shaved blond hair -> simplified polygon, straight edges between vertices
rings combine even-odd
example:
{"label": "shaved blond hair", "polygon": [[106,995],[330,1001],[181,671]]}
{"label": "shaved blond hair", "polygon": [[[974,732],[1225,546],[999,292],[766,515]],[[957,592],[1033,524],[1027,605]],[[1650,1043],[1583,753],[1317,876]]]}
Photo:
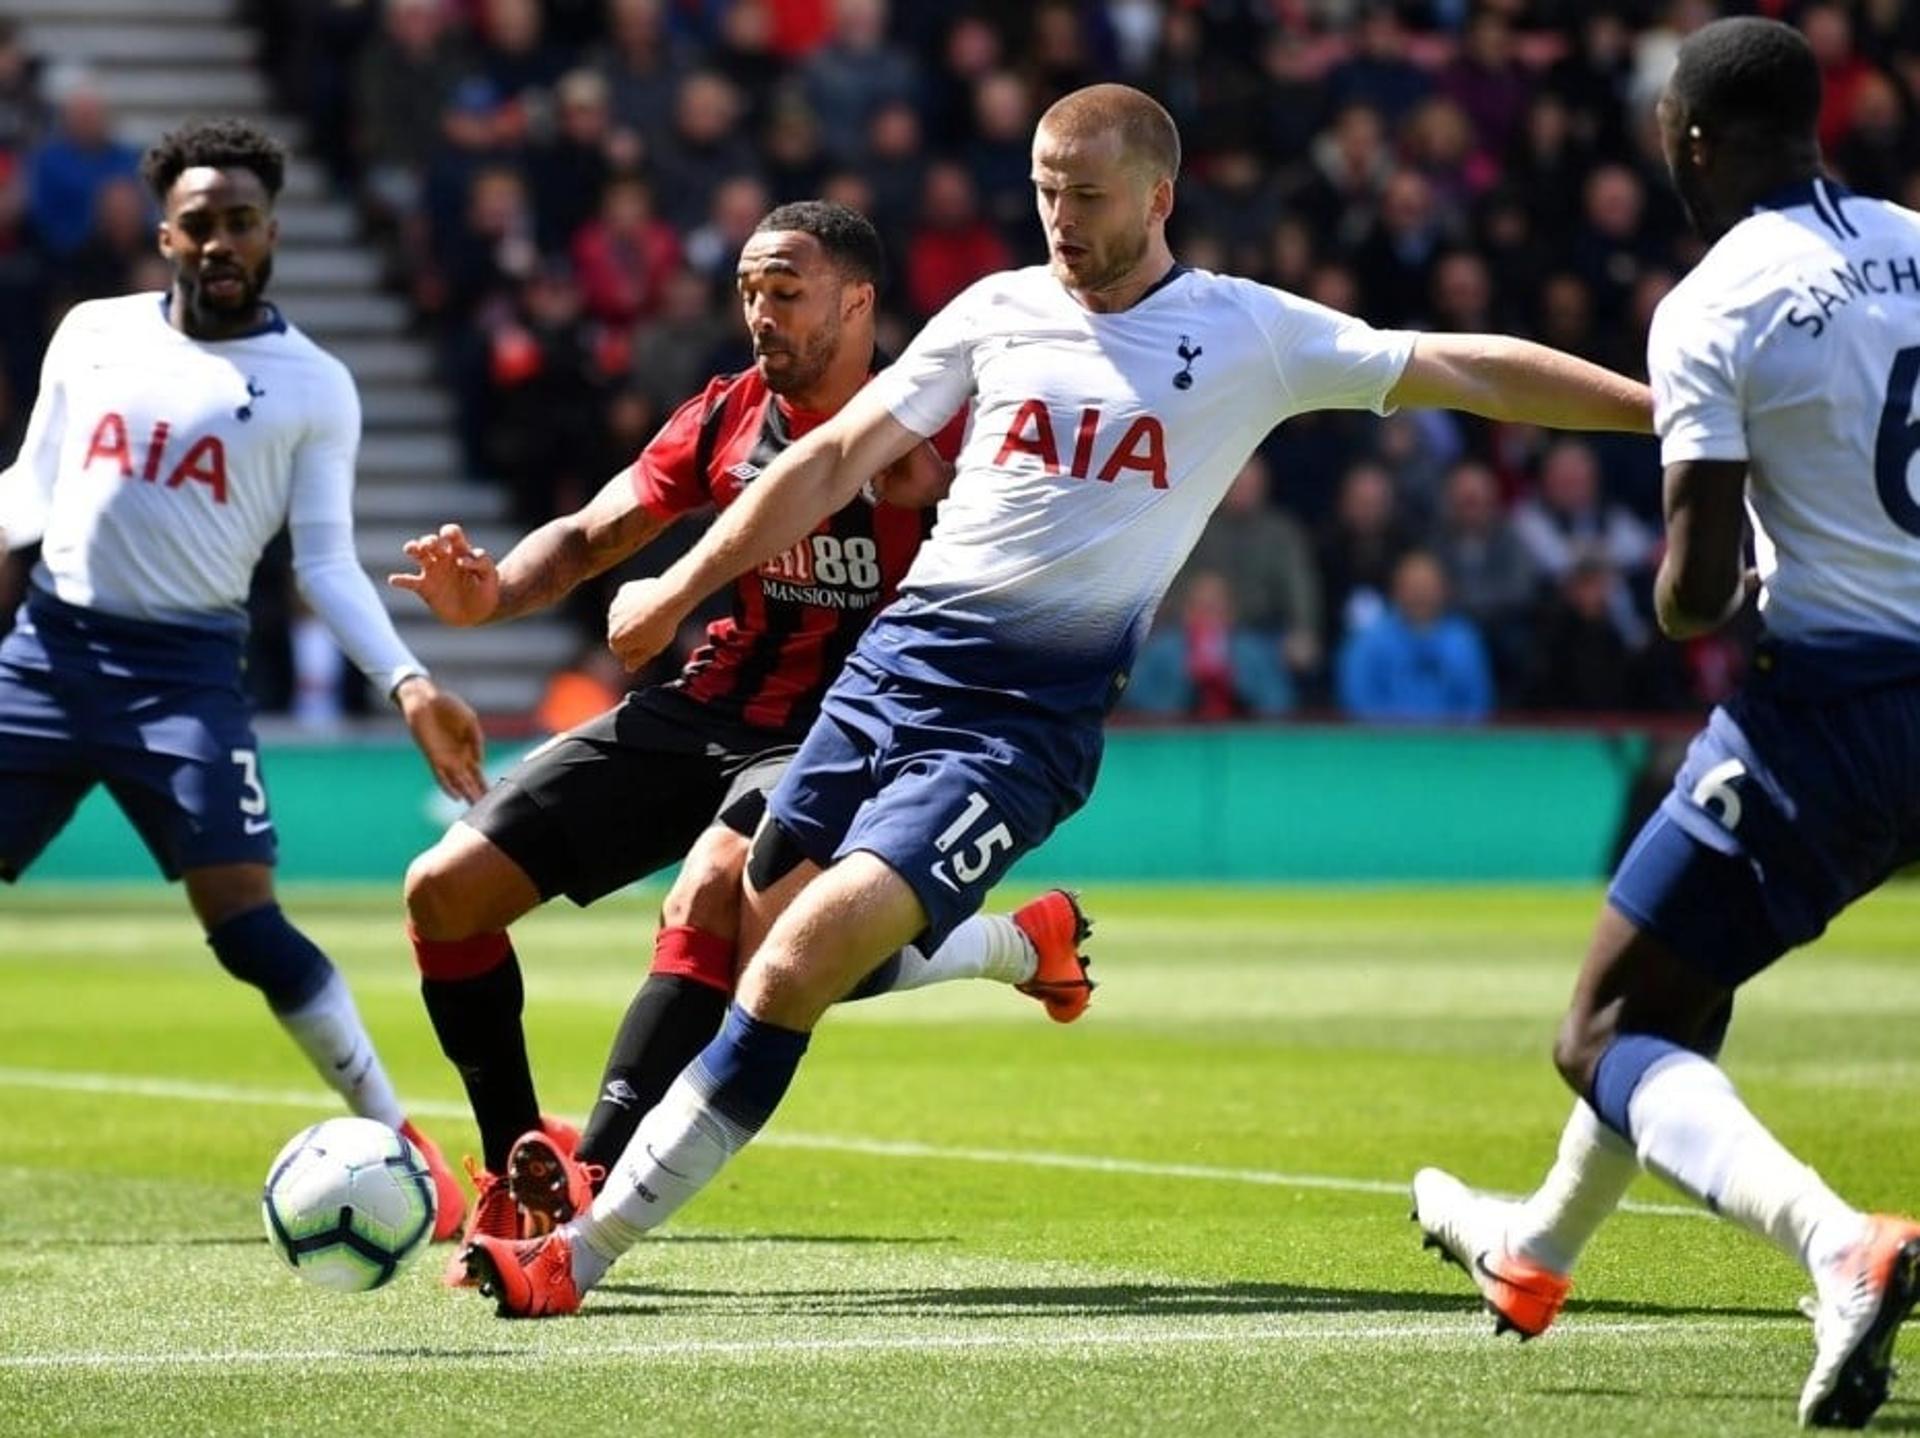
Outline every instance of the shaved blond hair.
{"label": "shaved blond hair", "polygon": [[1039,128],[1065,141],[1085,141],[1110,131],[1119,133],[1126,161],[1144,171],[1151,180],[1177,178],[1182,160],[1178,129],[1168,111],[1145,92],[1123,84],[1101,83],[1073,91],[1052,104],[1040,118]]}

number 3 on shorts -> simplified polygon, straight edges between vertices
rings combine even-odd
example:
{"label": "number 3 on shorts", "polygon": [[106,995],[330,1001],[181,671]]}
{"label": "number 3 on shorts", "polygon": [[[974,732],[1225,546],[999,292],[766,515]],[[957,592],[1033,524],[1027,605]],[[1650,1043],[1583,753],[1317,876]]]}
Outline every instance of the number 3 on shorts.
{"label": "number 3 on shorts", "polygon": [[1003,821],[974,834],[964,848],[956,849],[988,814],[990,803],[982,793],[970,792],[964,810],[935,840],[935,848],[946,857],[934,863],[931,872],[937,880],[956,891],[977,881],[989,871],[997,853],[1013,848],[1013,835]]}
{"label": "number 3 on shorts", "polygon": [[257,752],[251,749],[235,749],[230,752],[230,759],[241,768],[243,791],[239,801],[239,809],[245,819],[245,831],[250,834],[260,833],[271,826],[271,820],[266,818],[268,805],[266,793],[260,779]]}

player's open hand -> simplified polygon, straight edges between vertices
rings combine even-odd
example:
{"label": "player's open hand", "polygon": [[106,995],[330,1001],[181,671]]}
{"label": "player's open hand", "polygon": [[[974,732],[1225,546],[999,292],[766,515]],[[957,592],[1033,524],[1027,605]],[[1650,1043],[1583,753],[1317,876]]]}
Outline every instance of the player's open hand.
{"label": "player's open hand", "polygon": [[458,627],[475,626],[489,619],[499,606],[500,584],[496,563],[484,548],[473,547],[458,524],[447,524],[436,533],[421,536],[404,544],[403,551],[420,567],[412,574],[389,574],[388,584],[417,594],[441,622]]}
{"label": "player's open hand", "polygon": [[673,641],[684,615],[683,607],[672,598],[667,586],[658,577],[627,582],[617,591],[609,610],[608,625],[608,646],[629,673],[636,670],[667,648]]}
{"label": "player's open hand", "polygon": [[483,771],[484,739],[475,711],[458,695],[441,689],[425,676],[416,676],[403,681],[394,694],[414,739],[443,790],[453,797],[471,802],[483,797],[487,786]]}

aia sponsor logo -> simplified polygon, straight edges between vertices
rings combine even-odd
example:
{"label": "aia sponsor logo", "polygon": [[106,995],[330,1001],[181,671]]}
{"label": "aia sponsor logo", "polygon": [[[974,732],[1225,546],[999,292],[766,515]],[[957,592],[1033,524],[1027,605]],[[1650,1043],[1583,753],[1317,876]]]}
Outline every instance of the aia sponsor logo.
{"label": "aia sponsor logo", "polygon": [[122,478],[177,489],[190,482],[206,486],[215,504],[226,504],[228,479],[224,446],[218,435],[203,435],[189,443],[176,444],[172,439],[170,421],[156,421],[137,453],[123,415],[111,411],[100,418],[93,429],[82,468],[89,469],[97,462],[117,466]]}
{"label": "aia sponsor logo", "polygon": [[1029,455],[1038,460],[1044,473],[1051,477],[1064,473],[1076,478],[1112,483],[1128,472],[1144,475],[1155,489],[1168,488],[1165,430],[1161,421],[1153,415],[1137,415],[1111,444],[1102,440],[1103,411],[1095,407],[1084,407],[1071,423],[1072,447],[1064,467],[1058,435],[1069,431],[1065,423],[1056,427],[1054,415],[1043,401],[1030,398],[1019,405],[993,463],[1003,468],[1014,455]]}

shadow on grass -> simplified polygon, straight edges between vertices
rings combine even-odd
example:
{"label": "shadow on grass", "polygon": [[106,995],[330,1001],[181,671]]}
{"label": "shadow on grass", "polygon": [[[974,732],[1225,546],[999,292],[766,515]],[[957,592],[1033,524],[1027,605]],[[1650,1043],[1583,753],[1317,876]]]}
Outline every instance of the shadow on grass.
{"label": "shadow on grass", "polygon": [[[1178,1317],[1240,1315],[1470,1313],[1472,1300],[1461,1295],[1246,1282],[1208,1284],[1124,1284],[878,1288],[818,1288],[763,1290],[688,1289],[617,1283],[602,1285],[597,1294],[650,1300],[645,1312],[720,1313],[736,1316],[889,1317],[997,1320],[1019,1317]],[[1794,1317],[1790,1311],[1599,1302],[1582,1305],[1581,1313],[1667,1318],[1703,1317]],[[632,1312],[627,1306],[605,1306],[599,1312]]]}

